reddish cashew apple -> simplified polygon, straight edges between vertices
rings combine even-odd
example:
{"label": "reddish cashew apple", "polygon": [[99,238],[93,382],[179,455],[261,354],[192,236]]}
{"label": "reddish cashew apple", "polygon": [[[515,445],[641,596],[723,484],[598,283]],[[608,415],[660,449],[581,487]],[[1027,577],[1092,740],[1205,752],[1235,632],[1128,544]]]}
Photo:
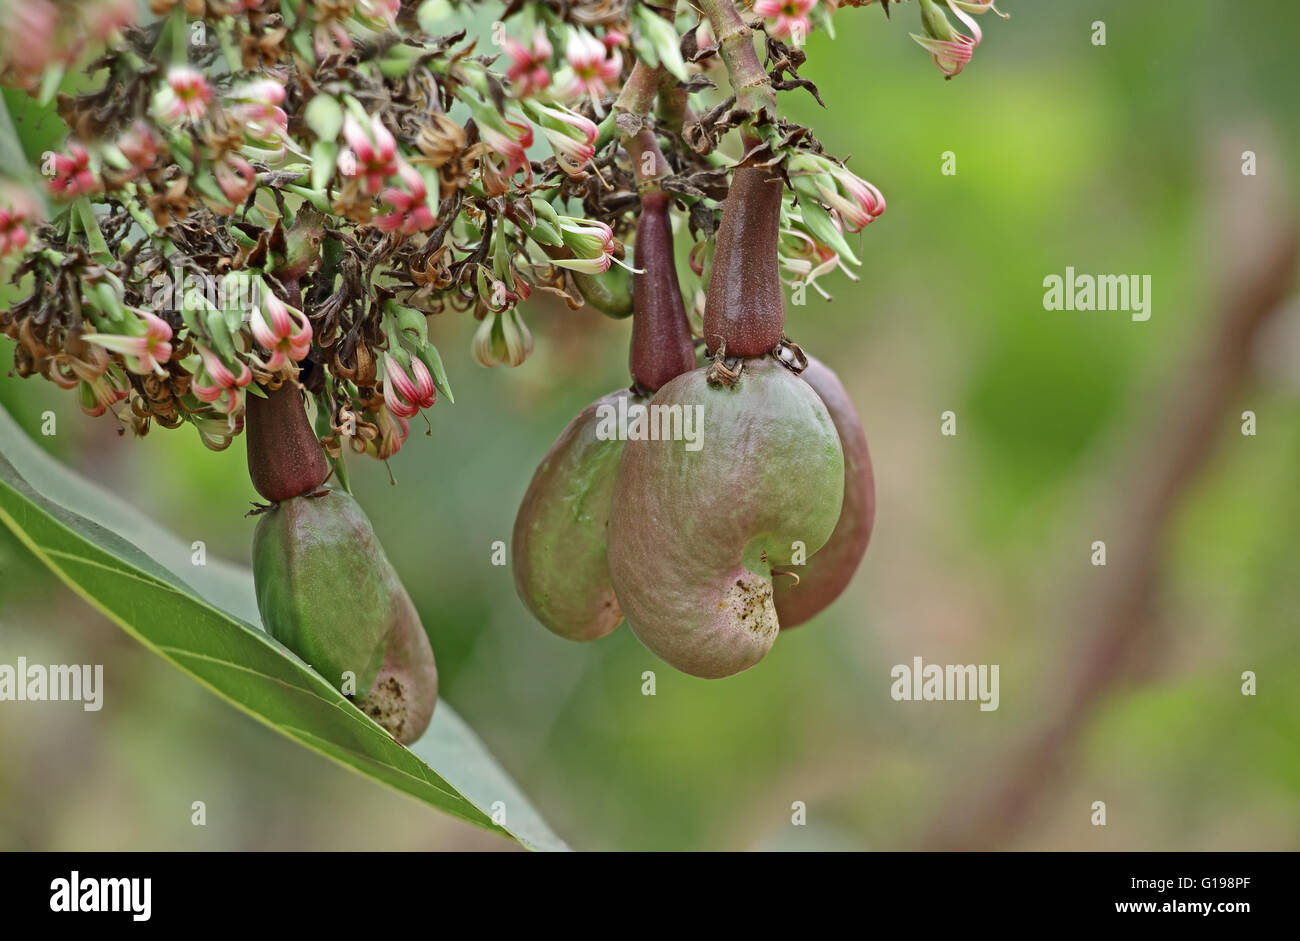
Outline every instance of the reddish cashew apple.
{"label": "reddish cashew apple", "polygon": [[[761,167],[737,169],[724,209],[708,291],[705,318],[706,340],[720,362],[669,381],[651,400],[650,410],[699,410],[701,447],[689,451],[681,441],[630,440],[619,466],[609,533],[610,573],[619,603],[632,630],[651,651],[684,672],[707,678],[728,676],[752,666],[768,652],[780,629],[773,594],[773,568],[792,564],[798,547],[813,555],[829,540],[840,516],[845,487],[844,454],[833,420],[813,387],[771,354],[783,341],[784,307],[777,267],[782,185],[780,177]],[[740,357],[732,366],[723,357]]]}
{"label": "reddish cashew apple", "polygon": [[772,567],[790,565],[798,541],[814,554],[829,539],[839,517],[844,486],[844,464],[840,441],[827,410],[811,387],[773,357],[748,360],[734,386],[723,387],[710,383],[700,368],[669,382],[652,398],[651,407],[702,408],[702,448],[690,452],[681,441],[629,440],[617,473],[609,534],[610,573],[623,613],[636,636],[655,654],[682,671],[706,678],[726,677],[752,666],[770,650],[780,628],[772,594]]}
{"label": "reddish cashew apple", "polygon": [[808,621],[837,598],[849,584],[864,555],[871,535],[875,513],[874,477],[867,441],[857,412],[845,388],[834,372],[815,358],[810,358],[800,377],[816,391],[826,406],[841,441],[845,464],[844,497],[840,518],[829,541],[802,566],[792,569],[800,578],[782,578],[774,583],[774,601],[782,629],[787,629]]}

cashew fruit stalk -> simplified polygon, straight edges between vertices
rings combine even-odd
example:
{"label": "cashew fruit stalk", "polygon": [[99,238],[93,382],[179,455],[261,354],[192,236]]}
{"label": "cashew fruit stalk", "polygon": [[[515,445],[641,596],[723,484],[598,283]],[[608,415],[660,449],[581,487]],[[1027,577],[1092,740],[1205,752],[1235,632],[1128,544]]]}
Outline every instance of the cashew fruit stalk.
{"label": "cashew fruit stalk", "polygon": [[264,498],[275,503],[316,490],[328,478],[329,468],[325,453],[306,415],[301,391],[295,382],[286,381],[277,390],[266,390],[265,397],[250,393],[246,398],[245,432],[247,440],[247,462],[250,479],[258,493]]}
{"label": "cashew fruit stalk", "polygon": [[662,191],[651,191],[643,194],[634,250],[634,263],[639,272],[632,277],[634,313],[630,354],[630,371],[638,388],[651,394],[667,382],[696,367],[696,358],[689,324],[676,272],[671,221],[667,196]]}
{"label": "cashew fruit stalk", "polygon": [[726,357],[757,357],[772,351],[782,339],[785,321],[784,300],[777,265],[783,184],[778,172],[764,168],[739,168],[734,173],[722,214],[710,276],[704,318],[704,335],[710,355],[725,346]]}

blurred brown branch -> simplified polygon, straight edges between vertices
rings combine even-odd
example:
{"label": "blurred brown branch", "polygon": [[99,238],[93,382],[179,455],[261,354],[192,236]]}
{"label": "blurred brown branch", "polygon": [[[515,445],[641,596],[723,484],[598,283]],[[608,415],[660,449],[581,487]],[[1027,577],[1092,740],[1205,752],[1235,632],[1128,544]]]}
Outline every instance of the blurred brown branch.
{"label": "blurred brown branch", "polygon": [[1026,825],[1053,785],[1088,716],[1132,666],[1153,631],[1153,601],[1158,581],[1163,540],[1172,517],[1198,473],[1210,460],[1238,393],[1250,371],[1252,346],[1262,327],[1288,296],[1300,261],[1300,222],[1257,204],[1258,213],[1249,220],[1249,244],[1230,246],[1240,260],[1224,291],[1204,349],[1170,387],[1160,409],[1120,468],[1129,472],[1113,478],[1130,482],[1127,499],[1119,510],[1127,531],[1120,541],[1108,541],[1108,565],[1099,572],[1090,568],[1075,596],[1089,598],[1069,635],[1082,640],[1057,674],[1069,678],[1052,716],[1006,757],[990,787],[968,797],[964,792],[943,805],[953,809],[930,833],[924,848],[950,850],[990,849],[1009,844]]}

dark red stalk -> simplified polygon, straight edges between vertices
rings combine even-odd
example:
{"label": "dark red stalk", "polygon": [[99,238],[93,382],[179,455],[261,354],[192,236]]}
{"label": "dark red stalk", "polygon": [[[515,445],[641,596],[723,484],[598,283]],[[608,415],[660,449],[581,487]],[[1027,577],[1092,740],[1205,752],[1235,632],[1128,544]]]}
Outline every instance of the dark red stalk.
{"label": "dark red stalk", "polygon": [[668,197],[655,187],[643,193],[634,251],[634,266],[645,273],[633,275],[633,324],[630,365],[634,382],[641,391],[651,393],[678,376],[695,368],[696,360],[693,343],[677,276]]}
{"label": "dark red stalk", "polygon": [[[264,499],[276,503],[317,490],[329,475],[329,463],[306,413],[303,395],[296,382],[286,381],[273,391],[262,387],[265,398],[251,391],[246,395],[245,424],[249,476],[256,490]],[[300,308],[302,303],[301,276],[319,255],[321,240],[316,221],[301,213],[298,222],[289,232],[286,264],[274,273],[286,291],[288,304]]]}
{"label": "dark red stalk", "polygon": [[778,270],[778,246],[783,184],[780,176],[770,169],[743,167],[735,171],[722,216],[707,294],[703,328],[709,352],[714,354],[724,342],[727,356],[756,357],[770,352],[782,340],[785,317],[784,298]]}
{"label": "dark red stalk", "polygon": [[316,490],[328,478],[329,468],[325,454],[307,417],[301,392],[295,383],[287,381],[274,391],[267,390],[265,399],[251,392],[246,397],[246,417],[247,459],[250,478],[257,492],[265,499],[276,503]]}

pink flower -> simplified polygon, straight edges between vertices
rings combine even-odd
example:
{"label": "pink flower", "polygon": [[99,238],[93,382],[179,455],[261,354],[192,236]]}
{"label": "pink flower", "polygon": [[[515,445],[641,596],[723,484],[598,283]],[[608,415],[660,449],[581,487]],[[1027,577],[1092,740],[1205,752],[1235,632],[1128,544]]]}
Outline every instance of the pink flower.
{"label": "pink flower", "polygon": [[20,216],[13,215],[0,207],[0,257],[24,249],[29,239],[29,235]]}
{"label": "pink flower", "polygon": [[247,364],[239,363],[241,373],[237,378],[213,351],[196,343],[196,349],[202,359],[202,368],[193,376],[192,391],[201,402],[215,403],[218,410],[228,414],[238,411],[243,403],[243,390],[253,379]]}
{"label": "pink flower", "polygon": [[970,37],[956,32],[953,40],[940,40],[924,37],[914,37],[919,44],[932,54],[932,59],[947,79],[960,73],[971,59],[974,51],[981,41],[980,31],[976,27],[974,36]]}
{"label": "pink flower", "polygon": [[286,97],[285,85],[274,79],[267,78],[248,83],[235,90],[231,97],[230,113],[237,123],[244,125],[246,135],[253,140],[263,141],[281,138],[287,130],[287,115],[281,107]]}
{"label": "pink flower", "polygon": [[69,145],[67,156],[63,154],[54,155],[53,160],[54,175],[48,182],[48,187],[53,195],[69,199],[96,191],[99,185],[97,178],[91,170],[89,154],[85,147],[75,142]]}
{"label": "pink flower", "polygon": [[408,419],[414,417],[421,409],[433,406],[438,395],[430,371],[418,357],[411,357],[409,376],[395,356],[389,354],[384,357],[386,384],[384,398],[387,409],[398,419]]}
{"label": "pink flower", "polygon": [[531,50],[518,41],[508,37],[503,40],[502,46],[511,63],[505,72],[516,96],[521,98],[533,95],[547,88],[551,82],[549,64],[553,51],[544,27],[538,26],[534,34],[533,44]]}
{"label": "pink flower", "polygon": [[874,185],[858,177],[846,168],[837,166],[830,172],[838,186],[834,188],[818,185],[818,191],[824,202],[844,220],[847,231],[858,232],[885,211],[886,203],[882,194]]}
{"label": "pink flower", "polygon": [[612,49],[626,44],[628,40],[628,36],[622,32],[616,29],[607,29],[601,38],[603,43],[607,48]]}
{"label": "pink flower", "polygon": [[317,24],[313,32],[313,43],[314,51],[318,59],[326,59],[340,52],[345,54],[351,52],[354,46],[352,38],[342,24],[335,20],[328,20]]}
{"label": "pink flower", "polygon": [[531,168],[525,149],[533,144],[533,134],[531,124],[504,119],[505,131],[490,120],[479,121],[481,138],[491,153],[505,158],[504,176],[510,177],[521,168],[525,170],[530,183],[532,178]]}
{"label": "pink flower", "polygon": [[607,271],[614,260],[613,255],[617,248],[611,227],[602,222],[562,216],[560,220],[561,235],[564,243],[573,253],[574,258],[550,260],[553,265],[590,274],[598,274]]}
{"label": "pink flower", "polygon": [[204,116],[213,96],[212,88],[202,74],[190,66],[173,66],[167,74],[167,87],[160,90],[156,100],[161,117],[165,120],[174,123],[184,120],[197,121]]}
{"label": "pink flower", "polygon": [[98,39],[107,39],[113,32],[134,22],[136,15],[136,3],[132,0],[102,0],[93,6],[89,17],[91,34]]}
{"label": "pink flower", "polygon": [[113,375],[108,371],[95,378],[81,380],[79,384],[79,404],[84,413],[92,417],[102,416],[110,407],[126,398],[128,393],[125,389],[119,388]]}
{"label": "pink flower", "polygon": [[572,176],[581,174],[587,162],[594,156],[595,148],[590,143],[577,140],[560,132],[545,129],[544,132],[551,143],[559,165],[564,172]]}
{"label": "pink flower", "polygon": [[410,235],[433,228],[437,220],[427,204],[428,194],[424,179],[412,166],[403,161],[399,165],[398,172],[407,189],[391,187],[381,193],[379,198],[392,207],[392,211],[376,219],[375,224],[382,231]]}
{"label": "pink flower", "polygon": [[131,179],[152,168],[161,151],[161,144],[153,129],[142,120],[138,120],[116,140],[116,145],[130,165],[127,171],[127,178]]}
{"label": "pink flower", "polygon": [[139,375],[155,374],[166,375],[161,365],[169,361],[172,351],[171,341],[173,333],[172,328],[162,319],[148,312],[140,311],[138,324],[143,333],[122,335],[96,333],[84,335],[85,340],[121,354],[129,371]]}
{"label": "pink flower", "polygon": [[[932,0],[924,0],[922,8],[923,23],[929,35],[923,37],[912,33],[912,39],[932,54],[932,59],[947,79],[959,74],[970,60],[982,40],[982,32],[976,21],[968,13],[980,14],[991,10],[1005,19],[1007,15],[997,11],[993,0],[946,0],[948,7],[970,31],[970,35],[954,30]],[[932,4],[928,11],[924,3]]]}
{"label": "pink flower", "polygon": [[231,99],[240,102],[261,102],[267,105],[282,105],[286,97],[286,90],[284,84],[276,78],[267,77],[245,83],[232,91]]}
{"label": "pink flower", "polygon": [[595,143],[599,132],[596,124],[584,116],[566,107],[535,104],[533,108],[543,116],[542,131],[551,145],[561,169],[571,175],[579,175],[586,164],[595,154]]}
{"label": "pink flower", "polygon": [[571,35],[566,47],[567,77],[564,93],[571,97],[589,96],[597,107],[609,84],[617,82],[622,70],[622,55],[617,49],[607,50],[604,44],[591,33],[576,29]]}
{"label": "pink flower", "polygon": [[379,432],[379,440],[367,442],[367,451],[381,460],[387,460],[398,452],[409,436],[409,422],[404,418],[393,415],[389,407],[386,403],[376,415]]}
{"label": "pink flower", "polygon": [[350,150],[340,154],[338,161],[340,172],[346,177],[360,177],[364,179],[364,192],[373,195],[382,189],[388,177],[398,171],[397,145],[394,137],[384,125],[378,115],[372,116],[369,136],[352,114],[347,114],[344,121],[343,134]]}
{"label": "pink flower", "polygon": [[401,9],[401,0],[357,0],[355,11],[358,18],[367,25],[379,29],[386,29],[394,27],[396,23],[396,18]]}
{"label": "pink flower", "polygon": [[39,219],[40,212],[38,204],[28,193],[15,187],[11,191],[7,188],[0,192],[0,257],[22,250],[28,243],[30,236],[27,225]]}
{"label": "pink flower", "polygon": [[808,15],[815,6],[818,0],[757,0],[753,7],[755,14],[764,18],[768,22],[767,33],[776,38],[792,37],[796,46],[801,45],[810,32],[811,23]]}
{"label": "pink flower", "polygon": [[266,291],[264,301],[260,308],[255,308],[250,318],[251,330],[257,342],[271,353],[270,360],[259,364],[268,372],[275,373],[284,367],[288,361],[299,362],[307,356],[312,342],[312,327],[305,313],[284,303],[270,291]]}
{"label": "pink flower", "polygon": [[20,73],[38,74],[61,57],[56,39],[58,28],[59,12],[49,0],[29,0],[25,3],[7,4],[5,12],[8,20],[4,34],[0,39],[0,60],[11,62]]}
{"label": "pink flower", "polygon": [[215,205],[212,209],[222,215],[229,215],[235,212],[256,188],[257,180],[256,172],[250,163],[240,155],[232,153],[227,155],[213,166],[214,175],[223,195],[229,203],[225,206]]}

